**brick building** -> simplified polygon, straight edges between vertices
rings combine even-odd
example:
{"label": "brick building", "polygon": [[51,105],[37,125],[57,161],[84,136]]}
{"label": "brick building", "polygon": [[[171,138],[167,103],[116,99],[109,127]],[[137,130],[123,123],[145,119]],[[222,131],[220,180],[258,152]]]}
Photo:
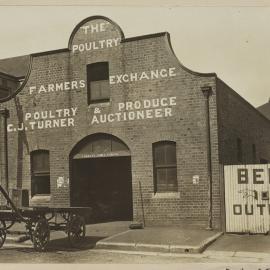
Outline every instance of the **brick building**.
{"label": "brick building", "polygon": [[146,224],[196,224],[224,227],[224,192],[222,170],[224,164],[255,163],[270,159],[269,143],[270,133],[270,121],[217,77],[215,73],[200,73],[192,71],[182,65],[173,53],[168,32],[130,38],[125,38],[121,28],[109,19],[101,16],[94,16],[81,21],[73,31],[66,49],[37,53],[24,57],[24,63],[30,63],[23,83],[15,92],[1,100],[0,137],[1,156],[0,163],[0,182],[13,193],[22,194],[31,205],[68,206],[92,206],[94,220],[115,220],[124,219],[138,221],[144,220]]}

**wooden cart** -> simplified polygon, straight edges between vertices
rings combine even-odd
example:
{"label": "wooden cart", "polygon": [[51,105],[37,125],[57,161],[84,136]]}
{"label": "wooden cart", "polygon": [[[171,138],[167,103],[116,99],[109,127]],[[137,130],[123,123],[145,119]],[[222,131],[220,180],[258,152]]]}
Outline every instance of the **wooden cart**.
{"label": "wooden cart", "polygon": [[50,230],[59,231],[65,231],[68,237],[71,247],[80,247],[85,237],[85,225],[84,214],[92,209],[85,207],[29,207],[17,208],[12,201],[4,189],[0,186],[0,191],[4,196],[8,203],[9,208],[0,210],[0,249],[6,240],[6,236],[12,226],[16,223],[25,223],[26,235],[30,238],[33,243],[34,249],[38,251],[44,251],[50,239]]}

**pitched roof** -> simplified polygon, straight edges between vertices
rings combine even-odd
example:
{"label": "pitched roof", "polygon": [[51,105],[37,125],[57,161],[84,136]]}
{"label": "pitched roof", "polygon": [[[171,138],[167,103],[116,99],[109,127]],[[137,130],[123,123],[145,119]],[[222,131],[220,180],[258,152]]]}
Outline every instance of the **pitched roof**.
{"label": "pitched roof", "polygon": [[257,110],[259,111],[266,117],[270,120],[270,99],[268,102],[258,107]]}
{"label": "pitched roof", "polygon": [[0,72],[2,72],[18,78],[27,76],[26,75],[29,67],[29,59],[30,59],[28,55],[24,55],[26,56],[21,56],[3,59],[0,59]]}

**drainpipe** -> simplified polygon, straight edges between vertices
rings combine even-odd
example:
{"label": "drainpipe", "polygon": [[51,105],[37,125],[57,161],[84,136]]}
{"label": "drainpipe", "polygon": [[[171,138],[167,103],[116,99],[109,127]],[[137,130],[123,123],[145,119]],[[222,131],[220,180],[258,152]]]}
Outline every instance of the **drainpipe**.
{"label": "drainpipe", "polygon": [[209,86],[203,86],[205,87],[201,87],[201,92],[202,90],[205,100],[205,108],[206,126],[207,146],[207,162],[208,182],[208,205],[209,209],[208,214],[208,225],[206,229],[208,230],[212,230],[213,229],[212,224],[212,167],[211,148],[210,125],[210,115],[209,102],[209,98],[212,93],[212,88]]}
{"label": "drainpipe", "polygon": [[1,109],[0,112],[1,117],[5,118],[4,119],[3,123],[4,123],[4,158],[5,171],[5,175],[4,180],[5,178],[5,184],[4,186],[6,190],[7,194],[9,194],[9,183],[8,166],[8,144],[7,127],[7,119],[9,116],[9,111],[5,108],[6,109]]}

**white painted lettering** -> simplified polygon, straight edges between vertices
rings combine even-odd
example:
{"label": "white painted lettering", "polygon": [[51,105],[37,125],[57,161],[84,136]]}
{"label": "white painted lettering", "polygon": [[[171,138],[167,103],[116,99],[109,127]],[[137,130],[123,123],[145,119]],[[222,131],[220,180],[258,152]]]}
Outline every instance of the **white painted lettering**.
{"label": "white painted lettering", "polygon": [[130,81],[137,81],[138,79],[138,74],[136,73],[130,73]]}
{"label": "white painted lettering", "polygon": [[62,127],[66,127],[66,120],[67,119],[63,118],[61,119],[60,120],[60,126]]}
{"label": "white painted lettering", "polygon": [[56,83],[56,91],[63,90],[63,83]]}
{"label": "white painted lettering", "polygon": [[124,82],[128,82],[129,81],[128,74],[124,74],[122,78],[122,79]]}
{"label": "white painted lettering", "polygon": [[85,86],[85,81],[84,80],[80,80],[79,82],[80,88],[84,88]]}
{"label": "white painted lettering", "polygon": [[113,114],[108,114],[108,122],[114,122],[114,119]]}
{"label": "white painted lettering", "polygon": [[72,81],[71,84],[71,89],[78,89],[78,82],[76,81]]}
{"label": "white painted lettering", "polygon": [[170,108],[165,108],[165,117],[171,117],[172,115],[172,109]]}
{"label": "white painted lettering", "polygon": [[25,115],[25,119],[26,121],[30,119],[31,117],[31,113],[26,113]]}
{"label": "white painted lettering", "polygon": [[84,32],[86,35],[88,33],[88,29],[91,27],[88,25],[80,27]]}
{"label": "white painted lettering", "polygon": [[48,92],[53,92],[54,90],[54,86],[55,88],[54,84],[48,84]]}
{"label": "white painted lettering", "polygon": [[36,86],[30,86],[29,89],[29,93],[32,94],[35,90],[36,92]]}
{"label": "white painted lettering", "polygon": [[165,69],[161,69],[160,72],[160,76],[163,78],[167,77],[168,73],[167,75],[167,70]]}
{"label": "white painted lettering", "polygon": [[114,82],[115,76],[109,76],[109,80],[110,84],[115,84],[115,80]]}
{"label": "white painted lettering", "polygon": [[78,50],[79,45],[78,47],[78,45],[73,45],[72,47],[72,51],[73,53]]}
{"label": "white painted lettering", "polygon": [[170,69],[169,67],[169,76],[171,77],[176,76],[175,70],[177,69],[175,67],[171,67]]}
{"label": "white painted lettering", "polygon": [[118,110],[120,111],[125,108],[125,104],[123,103],[118,103]]}
{"label": "white painted lettering", "polygon": [[46,93],[47,92],[45,87],[43,86],[45,85],[41,85],[39,89],[38,93],[45,92]]}
{"label": "white painted lettering", "polygon": [[106,40],[106,46],[109,47],[113,47],[112,42],[112,41],[113,40],[110,39]]}
{"label": "white painted lettering", "polygon": [[153,111],[151,108],[150,110],[146,110],[146,118],[153,118]]}
{"label": "white painted lettering", "polygon": [[154,110],[155,114],[155,118],[161,118],[162,116],[162,109],[156,109]]}
{"label": "white painted lettering", "polygon": [[72,114],[72,116],[76,116],[75,115],[77,111],[77,107],[73,108],[71,108]]}
{"label": "white painted lettering", "polygon": [[74,124],[74,120],[75,119],[71,118],[66,119],[68,120],[68,126],[76,126]]}
{"label": "white painted lettering", "polygon": [[97,118],[97,115],[94,115],[92,119],[91,124],[97,123],[98,125],[99,123],[99,122]]}
{"label": "white painted lettering", "polygon": [[161,106],[168,106],[167,99],[168,98],[161,98],[160,102]]}
{"label": "white painted lettering", "polygon": [[147,76],[146,72],[142,72],[140,77],[139,80],[145,79],[149,79],[148,74]]}
{"label": "white painted lettering", "polygon": [[176,104],[176,97],[170,97],[169,99],[169,103],[171,106],[175,106]]}
{"label": "white painted lettering", "polygon": [[13,130],[13,125],[12,124],[8,124],[7,127],[7,132],[12,132]]}

